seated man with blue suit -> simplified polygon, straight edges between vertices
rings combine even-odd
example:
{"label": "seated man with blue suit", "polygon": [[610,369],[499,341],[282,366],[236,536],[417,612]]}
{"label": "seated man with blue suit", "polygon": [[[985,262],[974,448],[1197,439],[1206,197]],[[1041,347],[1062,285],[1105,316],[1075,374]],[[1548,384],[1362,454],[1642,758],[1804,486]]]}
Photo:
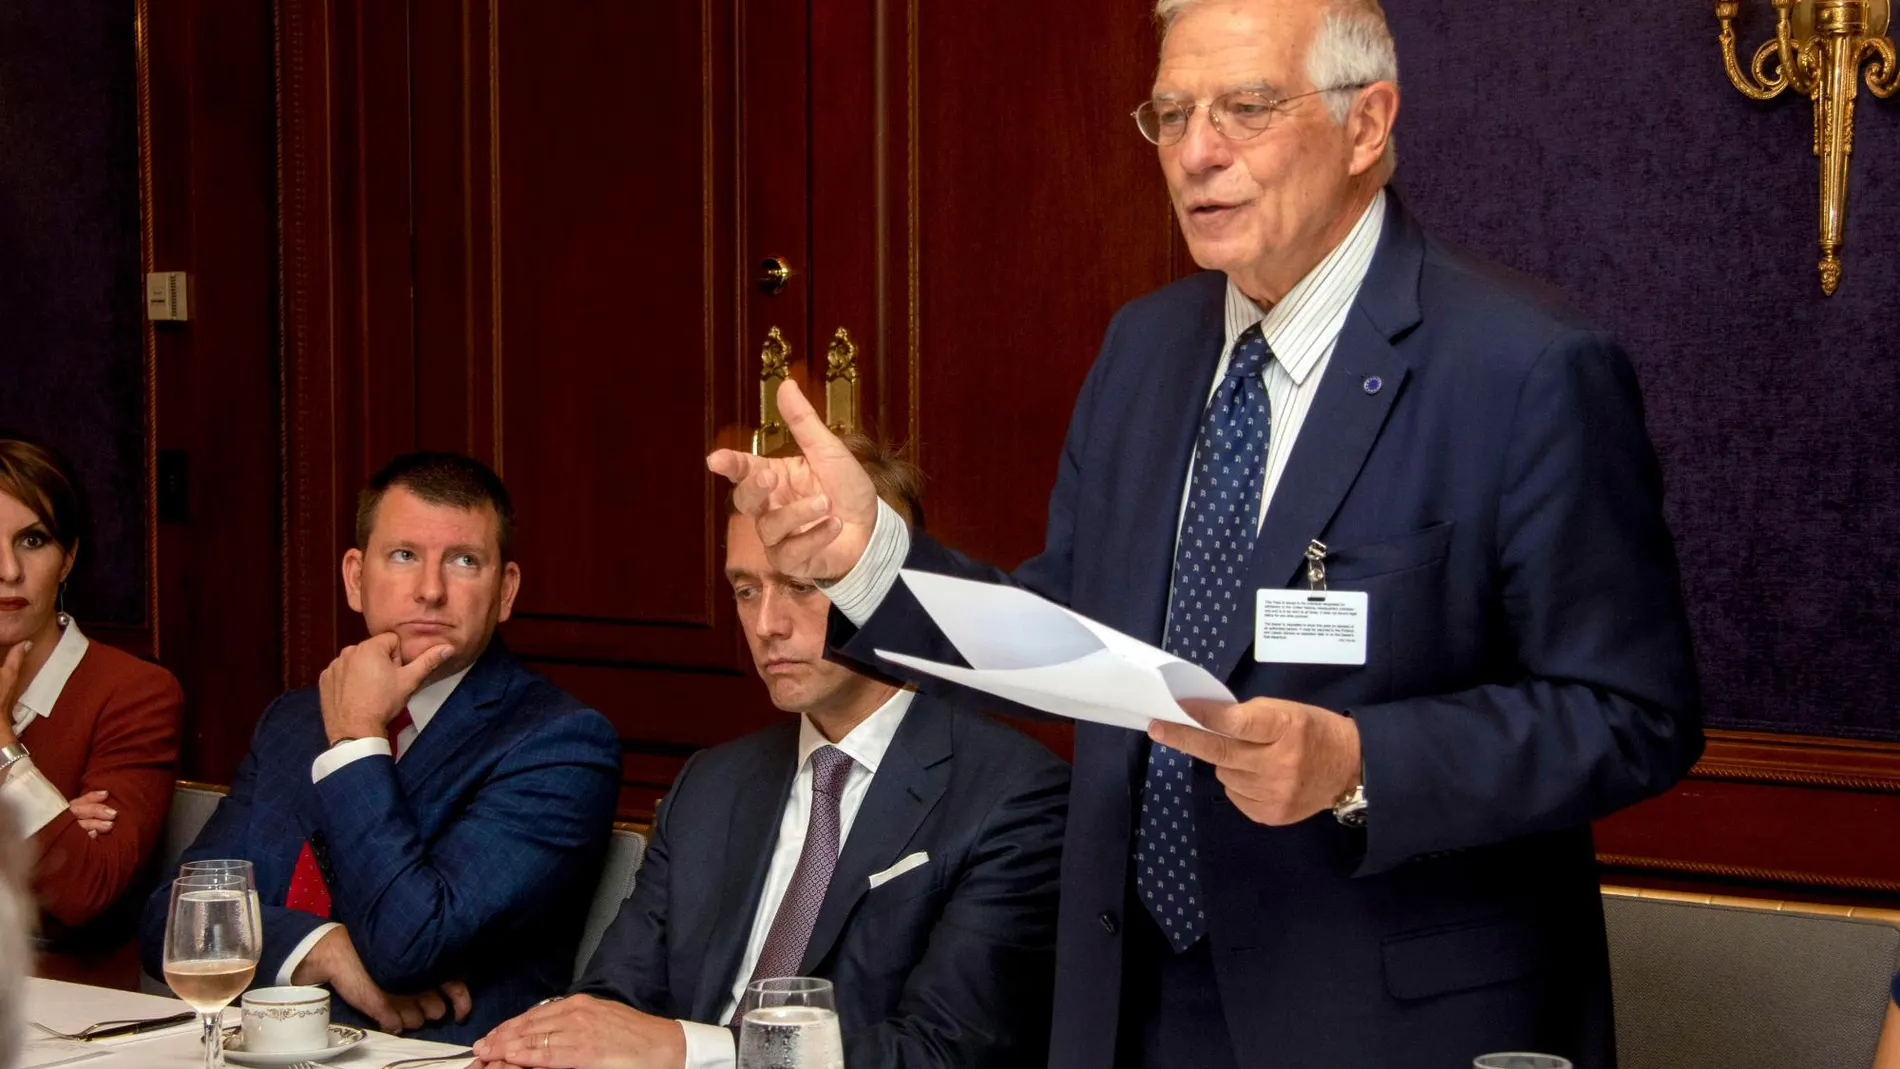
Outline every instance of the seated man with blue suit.
{"label": "seated man with blue suit", "polygon": [[[1068,768],[1039,744],[1006,727],[824,659],[829,600],[814,587],[772,570],[750,518],[730,517],[726,571],[756,666],[777,707],[802,715],[692,757],[661,804],[637,883],[571,997],[531,1010],[476,1044],[477,1055],[494,1065],[596,1069],[707,1069],[733,1066],[736,1010],[750,980],[796,975],[829,978],[834,984],[846,1064],[856,1067],[1039,1067],[1045,1062],[1052,986],[1059,853],[1066,808]],[[860,435],[849,442],[884,499],[910,524],[921,524],[918,474]]]}
{"label": "seated man with blue suit", "polygon": [[[617,734],[605,718],[517,662],[494,633],[509,616],[522,578],[512,555],[513,511],[506,489],[490,468],[462,455],[418,453],[398,457],[373,477],[359,499],[356,546],[344,554],[341,572],[350,606],[363,615],[369,639],[341,651],[314,687],[286,693],[264,712],[232,787],[184,859],[242,858],[254,863],[263,910],[263,951],[257,984],[328,984],[335,1018],[448,1042],[466,1042],[537,1001],[565,990],[613,821],[621,761]],[[170,885],[165,883],[149,900],[142,927],[145,968],[158,976]]]}

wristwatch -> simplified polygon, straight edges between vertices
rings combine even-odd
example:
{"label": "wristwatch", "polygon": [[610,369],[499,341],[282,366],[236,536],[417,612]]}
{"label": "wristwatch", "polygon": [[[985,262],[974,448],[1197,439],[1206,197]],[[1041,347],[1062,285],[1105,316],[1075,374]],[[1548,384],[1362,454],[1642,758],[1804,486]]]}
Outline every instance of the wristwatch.
{"label": "wristwatch", "polygon": [[1332,810],[1334,817],[1341,825],[1351,828],[1363,828],[1366,823],[1367,800],[1364,782],[1364,772],[1362,764],[1361,774],[1354,786],[1340,797],[1333,805]]}
{"label": "wristwatch", "polygon": [[10,766],[29,756],[29,752],[24,745],[17,742],[0,748],[0,777],[4,775]]}

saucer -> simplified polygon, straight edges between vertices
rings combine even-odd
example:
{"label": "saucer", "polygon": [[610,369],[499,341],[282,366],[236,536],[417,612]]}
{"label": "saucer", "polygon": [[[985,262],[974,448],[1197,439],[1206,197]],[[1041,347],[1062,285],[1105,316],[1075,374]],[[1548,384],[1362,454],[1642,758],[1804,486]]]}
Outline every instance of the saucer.
{"label": "saucer", "polygon": [[326,1061],[363,1043],[368,1036],[364,1029],[332,1022],[328,1025],[329,1045],[319,1050],[296,1052],[246,1052],[242,1045],[243,1038],[241,1028],[226,1036],[223,1041],[227,1060],[239,1065],[265,1067],[287,1066],[306,1061]]}

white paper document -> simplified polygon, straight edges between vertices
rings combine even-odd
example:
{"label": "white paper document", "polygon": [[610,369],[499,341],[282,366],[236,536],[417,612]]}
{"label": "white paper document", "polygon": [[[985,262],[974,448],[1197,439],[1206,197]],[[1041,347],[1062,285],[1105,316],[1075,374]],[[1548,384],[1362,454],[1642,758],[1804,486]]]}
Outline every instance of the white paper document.
{"label": "white paper document", "polygon": [[1176,704],[1184,698],[1234,703],[1231,692],[1207,670],[1021,589],[905,569],[902,578],[931,619],[970,664],[969,669],[879,649],[876,655],[890,662],[1052,714],[1142,732],[1155,720],[1201,727]]}

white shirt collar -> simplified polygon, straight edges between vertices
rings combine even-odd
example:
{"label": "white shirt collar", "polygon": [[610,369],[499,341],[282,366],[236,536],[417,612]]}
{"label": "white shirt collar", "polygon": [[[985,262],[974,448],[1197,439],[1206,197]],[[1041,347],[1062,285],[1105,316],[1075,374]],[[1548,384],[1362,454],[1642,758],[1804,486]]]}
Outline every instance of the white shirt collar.
{"label": "white shirt collar", "polygon": [[1264,311],[1229,279],[1226,292],[1226,351],[1231,351],[1236,336],[1258,322],[1276,359],[1299,386],[1331,349],[1347,312],[1363,282],[1382,233],[1387,195],[1381,188],[1345,239],[1270,309]]}
{"label": "white shirt collar", "polygon": [[[896,733],[915,694],[911,689],[901,689],[835,744],[866,771],[875,774]],[[823,746],[831,744],[806,715],[801,715],[797,769],[804,769],[812,753]]]}
{"label": "white shirt collar", "polygon": [[465,668],[454,674],[424,686],[411,696],[407,705],[414,727],[419,734],[451,696],[471,668]]}
{"label": "white shirt collar", "polygon": [[64,688],[89,647],[89,641],[70,617],[64,617],[65,625],[52,653],[29,685],[19,697],[12,712],[12,726],[16,736],[36,717],[49,718]]}

